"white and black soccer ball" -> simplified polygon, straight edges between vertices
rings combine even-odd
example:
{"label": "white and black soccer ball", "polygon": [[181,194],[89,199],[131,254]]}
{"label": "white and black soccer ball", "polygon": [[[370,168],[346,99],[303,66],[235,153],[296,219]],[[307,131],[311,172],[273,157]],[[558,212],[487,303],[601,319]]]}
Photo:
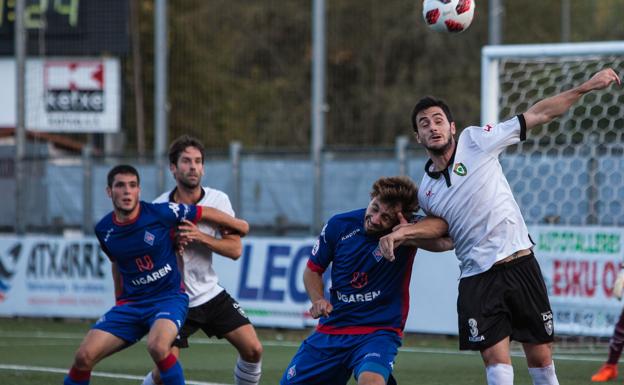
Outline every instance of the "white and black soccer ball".
{"label": "white and black soccer ball", "polygon": [[473,19],[475,7],[475,0],[424,0],[423,5],[423,16],[427,25],[436,31],[452,33],[458,33],[467,29],[470,25]]}

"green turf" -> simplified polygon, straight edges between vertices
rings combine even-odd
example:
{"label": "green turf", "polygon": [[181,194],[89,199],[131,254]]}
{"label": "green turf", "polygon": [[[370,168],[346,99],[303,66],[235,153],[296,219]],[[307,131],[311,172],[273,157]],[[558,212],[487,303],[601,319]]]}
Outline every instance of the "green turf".
{"label": "green turf", "polygon": [[[0,385],[38,385],[61,384],[65,371],[70,365],[75,351],[89,327],[89,322],[58,322],[42,320],[0,319],[0,366],[15,365],[59,369],[62,373],[38,372],[27,370],[0,368]],[[458,354],[455,338],[409,335],[405,341],[405,348],[398,354],[394,374],[400,384],[421,384],[426,385],[445,384],[485,384],[483,365],[478,354]],[[236,351],[225,342],[197,338],[191,340],[191,348],[183,351],[182,362],[187,380],[232,384],[232,368],[236,358]],[[277,384],[282,374],[299,343],[306,335],[307,331],[280,331],[259,329],[259,335],[264,344],[263,371],[262,384]],[[585,347],[575,352],[557,350],[556,366],[560,383],[570,385],[589,384],[589,377],[607,356],[603,346],[589,350]],[[152,365],[145,348],[142,342],[103,361],[95,368],[96,372],[106,372],[115,374],[143,376]],[[531,384],[523,357],[513,357],[516,384]],[[94,376],[90,383],[94,385],[118,385],[140,384],[141,380],[105,378]]]}

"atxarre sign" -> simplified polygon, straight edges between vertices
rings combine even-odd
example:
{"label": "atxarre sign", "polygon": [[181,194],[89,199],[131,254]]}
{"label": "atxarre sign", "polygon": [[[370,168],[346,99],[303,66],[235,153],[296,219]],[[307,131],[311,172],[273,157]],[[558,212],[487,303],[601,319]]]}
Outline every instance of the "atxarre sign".
{"label": "atxarre sign", "polygon": [[[120,65],[118,58],[56,58],[54,59],[28,59],[26,67],[26,94],[25,98],[26,120],[26,128],[33,131],[66,132],[111,133],[120,131],[121,94],[120,77]],[[15,75],[15,60],[3,58],[0,62],[0,78],[7,87],[0,88],[0,101],[6,108],[0,112],[0,127],[16,127]]]}

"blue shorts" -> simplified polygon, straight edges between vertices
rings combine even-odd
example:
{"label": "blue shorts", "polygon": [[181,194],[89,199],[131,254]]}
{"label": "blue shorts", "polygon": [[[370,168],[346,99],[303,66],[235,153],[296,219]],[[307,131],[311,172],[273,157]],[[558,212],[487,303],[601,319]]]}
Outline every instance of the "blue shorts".
{"label": "blue shorts", "polygon": [[394,360],[401,345],[401,339],[396,333],[384,330],[364,335],[332,335],[315,332],[304,341],[288,366],[280,382],[281,385],[305,384],[346,385],[353,372],[356,379],[362,371],[374,372],[383,376],[386,382],[392,371]]}
{"label": "blue shorts", "polygon": [[137,342],[148,333],[154,322],[158,319],[168,319],[174,322],[179,330],[185,320],[188,309],[189,300],[187,294],[181,293],[172,295],[165,297],[159,297],[148,301],[132,302],[114,306],[95,323],[91,328],[102,330],[110,333],[124,340],[129,344],[133,344]]}

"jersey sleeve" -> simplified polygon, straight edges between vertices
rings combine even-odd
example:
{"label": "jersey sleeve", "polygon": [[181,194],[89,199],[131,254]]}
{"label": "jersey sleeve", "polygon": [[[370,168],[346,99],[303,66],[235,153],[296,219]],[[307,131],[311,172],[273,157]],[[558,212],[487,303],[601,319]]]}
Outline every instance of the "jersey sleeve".
{"label": "jersey sleeve", "polygon": [[167,203],[151,204],[165,224],[172,227],[185,220],[197,223],[201,216],[201,206],[189,205],[169,202]]}
{"label": "jersey sleeve", "polygon": [[335,220],[330,219],[326,225],[323,228],[320,235],[314,245],[309,259],[307,265],[309,269],[317,273],[322,274],[327,268],[334,258],[334,252],[337,238],[339,235],[338,226]]}
{"label": "jersey sleeve", "polygon": [[492,125],[489,124],[483,127],[472,127],[468,128],[472,139],[482,150],[494,156],[498,156],[505,148],[511,145],[516,144],[526,139],[526,124],[523,115],[518,115],[506,121]]}
{"label": "jersey sleeve", "polygon": [[218,195],[218,197],[215,201],[215,208],[220,210],[220,211],[224,212],[233,217],[235,217],[235,214],[228,196],[224,193]]}
{"label": "jersey sleeve", "polygon": [[112,256],[102,239],[101,239],[99,234],[96,231],[96,237],[99,243],[100,247],[105,254],[111,262],[115,262],[115,260]]}

